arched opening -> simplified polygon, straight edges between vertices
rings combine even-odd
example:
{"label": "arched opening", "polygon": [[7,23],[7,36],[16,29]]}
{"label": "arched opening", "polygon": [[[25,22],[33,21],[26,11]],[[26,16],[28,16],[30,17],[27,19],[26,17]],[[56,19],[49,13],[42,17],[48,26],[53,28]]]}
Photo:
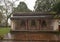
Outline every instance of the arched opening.
{"label": "arched opening", "polygon": [[36,26],[36,24],[35,20],[31,20],[31,26]]}
{"label": "arched opening", "polygon": [[21,20],[20,25],[21,27],[26,25],[24,20]]}
{"label": "arched opening", "polygon": [[47,25],[46,21],[44,19],[41,24],[41,27],[46,27]]}

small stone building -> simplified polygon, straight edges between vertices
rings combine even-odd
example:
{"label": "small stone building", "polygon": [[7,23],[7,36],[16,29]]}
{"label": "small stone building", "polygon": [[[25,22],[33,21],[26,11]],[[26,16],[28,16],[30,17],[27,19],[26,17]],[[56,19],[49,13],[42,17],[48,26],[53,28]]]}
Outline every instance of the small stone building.
{"label": "small stone building", "polygon": [[[34,40],[47,39],[57,39],[53,36],[55,35],[50,34],[46,34],[42,33],[44,34],[38,32],[43,31],[58,31],[59,27],[60,29],[60,23],[59,25],[60,21],[59,23],[59,18],[54,18],[55,14],[45,13],[33,12],[29,12],[25,13],[27,12],[20,13],[22,12],[13,14],[13,17],[11,17],[11,30],[14,31],[19,31],[21,33],[17,35],[16,34],[14,38],[16,38],[22,40]],[[25,32],[25,33],[24,34],[24,32]],[[27,32],[28,32],[28,33],[27,34]],[[20,36],[19,37],[19,35],[20,35]]]}
{"label": "small stone building", "polygon": [[13,17],[11,17],[11,29],[13,30],[24,31],[22,30],[27,31],[34,31],[37,30],[35,31],[40,30],[38,31],[43,30],[58,30],[59,26],[59,19],[55,18],[53,18],[55,14],[43,13],[37,13],[39,12],[35,13],[32,12],[28,13],[17,13],[13,14]]}

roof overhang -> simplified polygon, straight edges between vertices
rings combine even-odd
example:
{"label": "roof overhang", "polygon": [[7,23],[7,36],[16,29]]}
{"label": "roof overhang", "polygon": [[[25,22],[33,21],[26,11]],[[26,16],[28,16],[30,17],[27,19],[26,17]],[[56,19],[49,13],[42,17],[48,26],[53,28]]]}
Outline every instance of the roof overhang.
{"label": "roof overhang", "polygon": [[[56,14],[45,13],[35,12],[23,12],[21,13],[22,12],[13,14],[13,17],[11,17],[11,20],[16,19],[54,19],[54,17]],[[55,19],[56,19],[56,18],[55,17]]]}

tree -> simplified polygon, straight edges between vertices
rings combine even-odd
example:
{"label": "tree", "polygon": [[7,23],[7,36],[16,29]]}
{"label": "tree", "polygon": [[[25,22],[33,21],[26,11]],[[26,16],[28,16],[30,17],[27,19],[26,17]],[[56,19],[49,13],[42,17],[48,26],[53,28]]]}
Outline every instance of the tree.
{"label": "tree", "polygon": [[0,24],[3,18],[3,16],[1,12],[0,13]]}
{"label": "tree", "polygon": [[54,6],[52,10],[59,14],[60,14],[60,1],[58,2],[57,2]]}
{"label": "tree", "polygon": [[56,0],[37,0],[34,8],[35,8],[35,11],[40,12],[47,12],[51,11],[51,10],[55,4],[56,2]]}
{"label": "tree", "polygon": [[20,2],[18,6],[15,8],[14,7],[14,12],[31,12],[31,10],[29,10],[27,6],[24,2]]}
{"label": "tree", "polygon": [[[11,17],[12,11],[14,10],[14,6],[16,1],[17,2],[18,0],[12,0],[10,1],[10,0],[0,0],[1,3],[0,4],[2,4],[3,7],[1,12],[6,15],[5,16],[6,18],[5,19],[6,20],[6,26],[8,26],[8,19]],[[3,13],[2,11],[4,11]],[[0,6],[1,6],[1,5]]]}
{"label": "tree", "polygon": [[[5,20],[4,10],[5,10],[2,5],[0,5],[0,27],[2,25],[2,23],[6,22],[4,20]],[[4,21],[4,22],[3,21]]]}

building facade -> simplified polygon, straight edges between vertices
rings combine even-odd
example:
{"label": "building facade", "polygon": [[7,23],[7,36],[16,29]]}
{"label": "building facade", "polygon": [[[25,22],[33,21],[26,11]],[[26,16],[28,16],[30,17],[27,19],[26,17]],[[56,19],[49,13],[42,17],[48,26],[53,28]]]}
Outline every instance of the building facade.
{"label": "building facade", "polygon": [[[35,40],[48,39],[56,39],[56,37],[55,36],[51,34],[39,33],[41,31],[59,31],[60,26],[59,22],[59,18],[52,18],[56,15],[55,14],[45,13],[40,13],[36,12],[38,13],[31,12],[29,13],[17,13],[13,14],[13,17],[11,17],[11,30],[14,31],[19,31],[21,33],[18,33],[16,37],[16,34],[14,38],[17,38],[21,40]],[[28,33],[27,34],[27,32],[28,32]],[[18,36],[19,35],[21,36]]]}

